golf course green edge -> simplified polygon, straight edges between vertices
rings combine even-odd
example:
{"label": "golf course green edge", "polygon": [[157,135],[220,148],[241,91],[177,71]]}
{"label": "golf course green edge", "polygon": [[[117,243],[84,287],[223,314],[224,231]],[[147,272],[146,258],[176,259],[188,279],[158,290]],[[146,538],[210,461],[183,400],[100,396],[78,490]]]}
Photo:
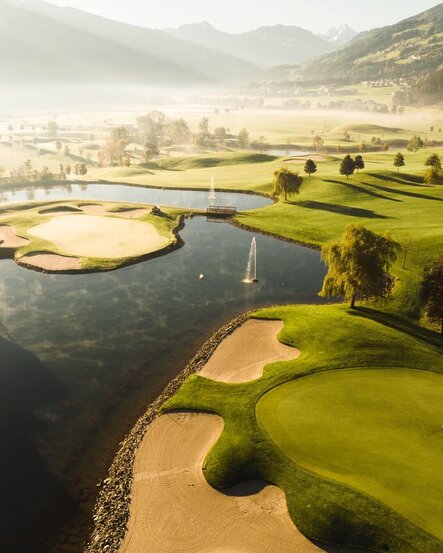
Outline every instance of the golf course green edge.
{"label": "golf course green edge", "polygon": [[260,479],[276,484],[285,492],[290,514],[299,529],[309,538],[323,543],[358,548],[372,552],[419,553],[443,553],[443,541],[424,529],[380,499],[346,484],[326,477],[306,468],[290,459],[262,428],[257,419],[256,406],[263,396],[278,386],[319,373],[357,368],[419,370],[443,374],[443,364],[441,355],[442,341],[436,334],[404,321],[400,324],[391,315],[364,308],[351,310],[341,305],[318,306],[295,305],[262,309],[253,313],[254,317],[283,320],[284,326],[278,340],[301,349],[301,355],[297,360],[273,363],[265,367],[263,376],[252,382],[241,384],[224,384],[192,374],[174,396],[163,405],[162,411],[188,409],[215,413],[223,417],[225,425],[223,434],[205,459],[204,473],[209,483],[220,490],[242,481]]}

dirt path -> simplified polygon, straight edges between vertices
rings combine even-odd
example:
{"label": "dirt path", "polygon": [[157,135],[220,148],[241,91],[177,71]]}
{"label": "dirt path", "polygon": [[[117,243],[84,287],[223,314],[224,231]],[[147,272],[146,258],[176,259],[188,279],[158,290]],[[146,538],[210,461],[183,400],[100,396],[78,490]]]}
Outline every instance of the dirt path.
{"label": "dirt path", "polygon": [[203,476],[202,465],[207,452],[217,440],[223,428],[223,420],[215,415],[187,412],[162,415],[149,428],[136,457],[130,518],[125,539],[120,549],[121,553],[301,553],[313,553],[322,551],[303,536],[294,525],[289,517],[283,492],[274,486],[256,483],[239,486],[227,493],[221,493],[210,487]]}
{"label": "dirt path", "polygon": [[278,341],[277,336],[283,327],[283,321],[274,321],[250,319],[238,328],[221,343],[199,374],[208,378],[224,382],[238,383],[253,380],[261,376],[265,365],[274,362],[295,359],[300,355],[300,351],[292,347],[283,344]]}

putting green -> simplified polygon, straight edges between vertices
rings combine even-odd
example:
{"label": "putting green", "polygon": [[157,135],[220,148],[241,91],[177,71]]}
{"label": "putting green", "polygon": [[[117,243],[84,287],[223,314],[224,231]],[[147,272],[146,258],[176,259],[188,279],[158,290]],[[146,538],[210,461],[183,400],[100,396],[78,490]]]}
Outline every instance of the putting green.
{"label": "putting green", "polygon": [[358,369],[326,372],[296,380],[273,389],[262,397],[255,408],[260,425],[270,437],[293,461],[318,474],[344,483],[382,501],[410,520],[438,537],[443,539],[443,377],[430,372],[404,369]]}

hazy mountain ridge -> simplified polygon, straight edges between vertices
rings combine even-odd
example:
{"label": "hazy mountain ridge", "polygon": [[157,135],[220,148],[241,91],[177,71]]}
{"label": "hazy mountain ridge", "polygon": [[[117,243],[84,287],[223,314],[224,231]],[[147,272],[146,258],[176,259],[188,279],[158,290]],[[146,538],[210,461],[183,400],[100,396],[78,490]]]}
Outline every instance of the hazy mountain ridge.
{"label": "hazy mountain ridge", "polygon": [[326,33],[318,35],[322,38],[337,47],[342,47],[347,44],[359,34],[347,24],[346,24],[337,27],[333,27],[329,29]]}
{"label": "hazy mountain ridge", "polygon": [[34,1],[0,0],[0,61],[4,82],[27,82],[45,81],[110,83],[126,80],[128,84],[182,85],[219,83],[223,80],[230,82],[254,76],[258,70],[253,64],[218,51],[193,44],[173,37],[163,31],[147,29],[113,21],[71,8],[61,8],[44,2]]}
{"label": "hazy mountain ridge", "polygon": [[338,51],[321,57],[306,66],[303,73],[305,79],[323,81],[340,79],[350,82],[357,82],[363,80],[391,79],[398,77],[416,77],[434,69],[443,63],[443,2],[433,8],[395,24],[358,34],[347,46]]}
{"label": "hazy mountain ridge", "polygon": [[288,25],[277,25],[261,27],[251,31],[233,34],[220,31],[207,22],[183,25],[176,29],[166,29],[172,36],[198,44],[212,47],[224,52],[246,60],[259,66],[267,68],[278,65],[292,65],[300,63],[308,59],[330,51],[340,46],[340,41],[334,42],[300,27]]}

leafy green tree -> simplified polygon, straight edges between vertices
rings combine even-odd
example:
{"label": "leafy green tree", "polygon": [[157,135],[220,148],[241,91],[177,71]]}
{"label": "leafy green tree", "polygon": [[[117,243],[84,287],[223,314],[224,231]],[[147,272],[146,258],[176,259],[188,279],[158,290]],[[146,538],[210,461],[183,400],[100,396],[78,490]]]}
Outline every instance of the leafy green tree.
{"label": "leafy green tree", "polygon": [[388,151],[389,149],[389,144],[386,142],[383,147],[383,149],[384,151]]}
{"label": "leafy green tree", "polygon": [[299,194],[300,189],[303,182],[303,177],[299,176],[298,172],[291,172],[287,167],[282,167],[274,172],[274,195],[279,196],[283,193],[286,202],[287,197],[295,194]]}
{"label": "leafy green tree", "polygon": [[336,148],[337,152],[340,153],[343,151],[343,148],[339,143]]}
{"label": "leafy green tree", "polygon": [[349,154],[345,156],[340,165],[339,171],[341,175],[346,175],[347,178],[354,173],[355,169],[355,162],[351,157]]}
{"label": "leafy green tree", "polygon": [[66,175],[69,177],[70,173],[71,175],[72,169],[70,165],[66,165],[65,170]]}
{"label": "leafy green tree", "polygon": [[360,155],[356,155],[355,158],[354,162],[355,164],[355,168],[357,169],[357,173],[360,169],[364,169],[365,168],[365,164],[362,156]]}
{"label": "leafy green tree", "polygon": [[363,141],[359,146],[359,151],[362,152],[366,151],[366,145]]}
{"label": "leafy green tree", "polygon": [[395,155],[393,165],[397,168],[398,173],[400,168],[405,166],[405,160],[403,154],[400,152],[399,152]]}
{"label": "leafy green tree", "polygon": [[305,164],[304,167],[304,172],[309,175],[309,177],[313,174],[317,172],[317,166],[315,162],[311,159],[308,159]]}
{"label": "leafy green tree", "polygon": [[423,281],[421,288],[421,298],[424,304],[425,311],[429,319],[440,323],[440,331],[443,335],[443,255],[441,255],[435,262],[425,268]]}
{"label": "leafy green tree", "polygon": [[429,156],[425,163],[425,166],[432,167],[433,167],[438,170],[441,170],[442,168],[440,157],[438,154],[434,153],[430,156]]}
{"label": "leafy green tree", "polygon": [[324,144],[324,142],[323,138],[319,135],[315,135],[313,138],[313,146],[317,151],[321,150]]}
{"label": "leafy green tree", "polygon": [[350,303],[351,308],[354,308],[356,299],[365,300],[387,296],[392,290],[395,280],[393,275],[389,271],[395,261],[401,246],[387,235],[379,235],[367,229],[362,225],[351,224],[346,227],[341,241],[329,241],[322,246],[321,255],[328,267],[328,272],[324,280],[320,296],[327,297],[333,297],[340,296]]}
{"label": "leafy green tree", "polygon": [[412,152],[415,153],[424,146],[423,140],[418,136],[414,135],[409,142],[407,146],[407,150]]}
{"label": "leafy green tree", "polygon": [[238,144],[240,148],[247,148],[249,144],[249,132],[244,128],[242,129],[241,129],[237,137],[238,141]]}
{"label": "leafy green tree", "polygon": [[32,172],[33,167],[32,165],[32,161],[29,159],[28,159],[24,161],[23,164],[25,171],[26,175],[28,175],[29,176]]}
{"label": "leafy green tree", "polygon": [[47,131],[50,136],[56,136],[58,131],[58,126],[56,122],[52,120],[50,120],[49,122],[48,120]]}

